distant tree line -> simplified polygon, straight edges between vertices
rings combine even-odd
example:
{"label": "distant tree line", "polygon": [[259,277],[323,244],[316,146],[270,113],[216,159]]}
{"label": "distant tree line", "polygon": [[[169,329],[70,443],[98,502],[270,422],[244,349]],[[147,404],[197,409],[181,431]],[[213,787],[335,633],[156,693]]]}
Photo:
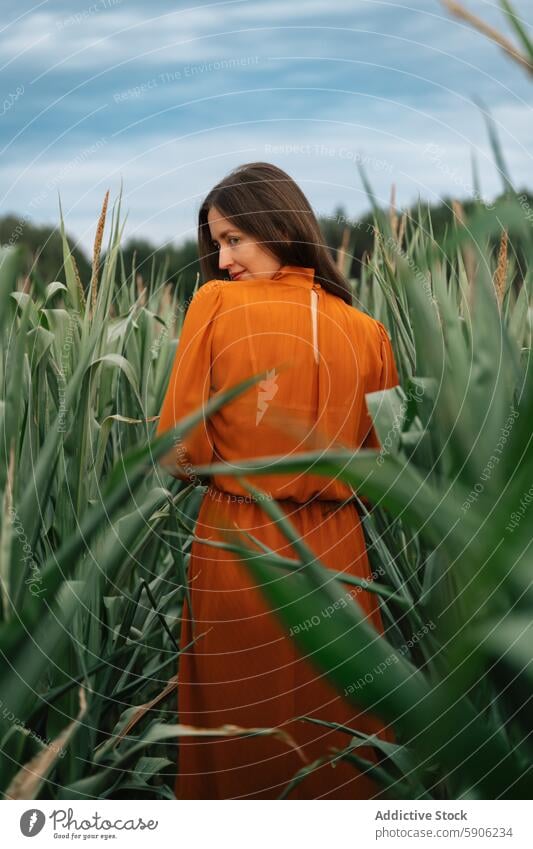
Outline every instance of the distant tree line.
{"label": "distant tree line", "polygon": [[[185,298],[193,291],[200,270],[196,240],[189,239],[179,245],[167,244],[159,247],[145,239],[129,239],[121,250],[127,276],[134,270],[137,282],[148,287],[155,278],[174,285],[179,283]],[[18,219],[16,215],[7,215],[0,218],[0,244],[19,244],[24,257],[24,269],[28,283],[34,282],[41,286],[55,280],[64,282],[63,251],[59,228],[36,226],[25,220]],[[371,254],[373,245],[373,211],[358,217],[350,217],[343,206],[338,206],[331,216],[318,216],[325,242],[334,257],[343,246],[351,256],[350,277],[359,278],[362,258]],[[431,219],[433,234],[437,240],[451,225],[454,217],[453,200],[444,198],[441,203],[433,206],[421,203],[412,209],[394,211],[399,219],[406,211],[408,217]],[[80,247],[74,247],[75,240],[67,236],[70,248],[74,255],[83,285],[88,288],[91,275],[91,260]],[[466,200],[460,203],[467,218],[479,200]],[[524,190],[519,196],[524,199],[524,207],[533,210],[533,196]],[[521,264],[521,247],[514,242],[513,247],[518,264]]]}

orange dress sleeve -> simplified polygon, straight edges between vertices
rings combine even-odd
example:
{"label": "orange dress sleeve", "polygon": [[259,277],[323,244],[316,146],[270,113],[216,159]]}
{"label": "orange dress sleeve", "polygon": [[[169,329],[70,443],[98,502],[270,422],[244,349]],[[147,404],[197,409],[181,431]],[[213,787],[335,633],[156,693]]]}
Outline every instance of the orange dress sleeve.
{"label": "orange dress sleeve", "polygon": [[[376,386],[369,391],[377,391],[392,388],[400,383],[391,342],[387,331],[384,325],[380,322],[376,320],[380,339],[380,356],[379,377]],[[372,425],[361,446],[363,448],[370,448],[377,449],[381,448],[381,444],[373,425]]]}
{"label": "orange dress sleeve", "polygon": [[[188,415],[203,408],[210,396],[211,384],[212,345],[216,314],[220,305],[220,284],[216,285],[217,280],[203,285],[195,294],[187,310],[177,348],[166,393],[164,398],[156,431],[156,437],[167,431]],[[193,482],[195,477],[191,467],[212,463],[213,445],[208,422],[205,417],[183,437],[177,438],[171,451],[160,459],[160,463],[176,478]]]}
{"label": "orange dress sleeve", "polygon": [[377,323],[381,341],[381,370],[379,382],[379,390],[392,388],[400,383],[399,377],[390,338],[386,327],[380,322]]}

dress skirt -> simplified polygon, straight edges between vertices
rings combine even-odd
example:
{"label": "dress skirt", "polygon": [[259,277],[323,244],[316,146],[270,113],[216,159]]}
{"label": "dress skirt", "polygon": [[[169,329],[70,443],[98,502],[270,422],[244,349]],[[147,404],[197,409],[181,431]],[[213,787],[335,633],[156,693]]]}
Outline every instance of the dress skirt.
{"label": "dress skirt", "polygon": [[[299,651],[254,583],[245,563],[236,554],[193,540],[189,568],[189,586],[195,628],[193,633],[189,605],[184,602],[180,641],[178,688],[179,723],[204,729],[232,725],[248,728],[280,728],[291,736],[310,763],[350,744],[351,735],[297,718],[307,716],[343,725],[394,742],[392,730],[380,719],[343,698]],[[277,736],[213,737],[180,737],[176,794],[177,799],[277,799],[304,762],[297,751]],[[303,503],[287,499],[277,501],[304,541],[328,568],[370,580],[371,572],[359,515],[354,502],[315,500]],[[196,538],[225,541],[218,528],[231,525],[247,531],[284,557],[297,558],[290,544],[258,503],[209,487],[204,496],[195,528]],[[289,799],[369,799],[380,794],[380,786],[349,763],[338,761],[334,765],[324,764],[307,776],[285,796]],[[376,594],[346,585],[378,633],[384,632]],[[357,755],[375,762],[375,750],[362,746]],[[204,635],[185,651],[187,645],[200,634]]]}

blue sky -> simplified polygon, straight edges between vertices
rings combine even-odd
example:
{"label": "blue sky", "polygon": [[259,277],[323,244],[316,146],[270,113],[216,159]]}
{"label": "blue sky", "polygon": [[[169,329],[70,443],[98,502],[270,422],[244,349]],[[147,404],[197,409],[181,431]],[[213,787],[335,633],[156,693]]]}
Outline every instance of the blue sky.
{"label": "blue sky", "polygon": [[[259,160],[277,163],[301,185],[317,214],[330,214],[340,202],[353,217],[369,209],[355,162],[360,158],[379,198],[386,204],[394,182],[399,206],[408,205],[420,196],[434,203],[444,196],[467,197],[471,192],[471,151],[478,157],[483,198],[491,199],[502,186],[492,159],[483,119],[470,97],[477,94],[492,109],[514,185],[533,188],[532,159],[533,126],[532,111],[533,81],[497,47],[469,27],[449,17],[438,0],[308,0],[296,5],[283,0],[226,0],[208,3],[162,2],[158,0],[43,0],[2,0],[1,55],[3,102],[1,109],[0,214],[15,213],[40,224],[58,225],[58,189],[69,233],[89,250],[106,188],[115,199],[123,180],[123,208],[129,212],[124,235],[146,237],[159,244],[195,237],[198,206],[209,189],[237,164]],[[510,33],[497,2],[464,0],[470,10]],[[515,8],[531,31],[533,8],[531,0],[515,0]]]}

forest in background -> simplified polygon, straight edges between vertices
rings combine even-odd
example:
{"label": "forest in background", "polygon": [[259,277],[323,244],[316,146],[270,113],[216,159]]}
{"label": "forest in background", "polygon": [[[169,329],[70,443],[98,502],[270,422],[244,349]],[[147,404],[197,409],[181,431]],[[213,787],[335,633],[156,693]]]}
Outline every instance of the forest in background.
{"label": "forest in background", "polygon": [[[200,273],[196,239],[187,239],[181,244],[156,245],[145,239],[128,239],[122,247],[122,255],[127,271],[134,269],[138,287],[149,287],[157,268],[159,281],[176,286],[182,277],[181,287],[186,298],[190,298]],[[47,226],[39,226],[20,219],[13,213],[0,217],[0,245],[19,245],[23,256],[21,270],[27,285],[32,279],[41,286],[53,281],[66,282],[60,229]],[[372,210],[358,217],[349,215],[343,205],[339,204],[330,216],[318,216],[325,243],[351,279],[361,279],[361,262],[372,253],[374,240],[373,231],[374,214]],[[458,201],[450,197],[435,205],[421,202],[416,206],[398,212],[393,208],[394,198],[387,214],[415,219],[423,229],[432,230],[435,239],[445,237],[460,207],[467,216],[482,202],[476,197]],[[75,247],[75,238],[66,235],[82,281],[90,279],[91,259],[79,245]],[[519,267],[523,267],[524,257],[520,242],[515,239],[512,245]],[[516,192],[533,210],[533,194],[525,188]],[[495,205],[509,194],[506,186],[505,191],[491,202],[490,206]],[[497,251],[499,239],[494,239],[493,248]],[[24,280],[19,286],[24,289]]]}

